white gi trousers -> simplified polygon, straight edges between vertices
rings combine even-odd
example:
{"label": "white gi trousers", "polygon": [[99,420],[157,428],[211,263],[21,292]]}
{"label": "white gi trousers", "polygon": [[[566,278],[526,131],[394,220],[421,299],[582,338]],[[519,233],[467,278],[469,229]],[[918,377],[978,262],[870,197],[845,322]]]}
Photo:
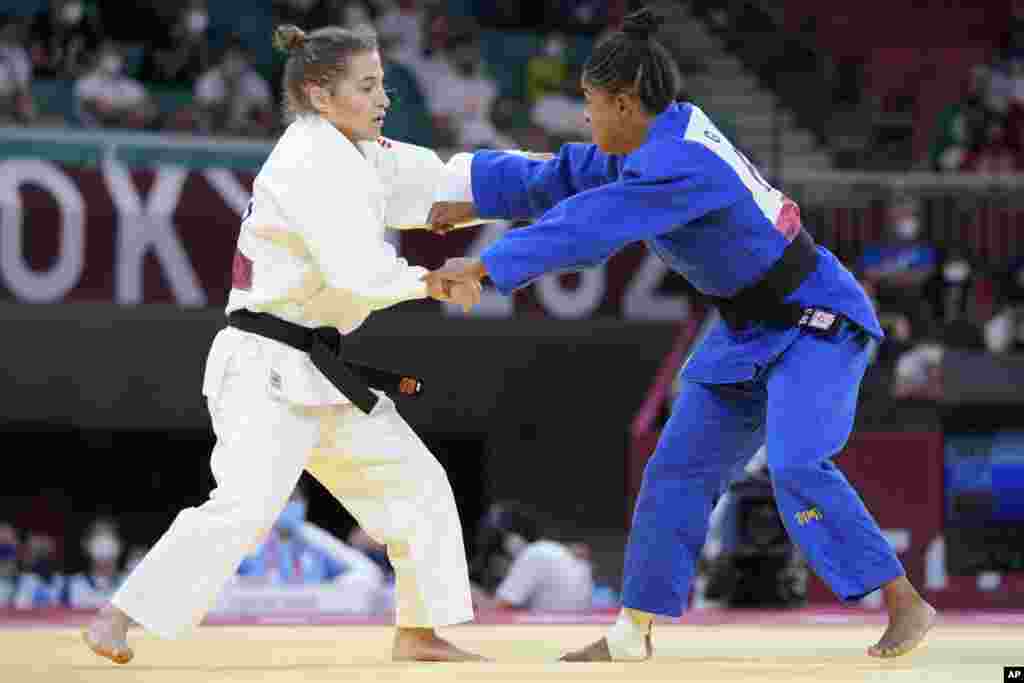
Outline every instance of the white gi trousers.
{"label": "white gi trousers", "polygon": [[304,407],[285,402],[268,391],[266,351],[262,340],[230,337],[247,334],[229,327],[214,341],[234,346],[217,389],[206,396],[217,440],[210,463],[217,485],[204,505],[183,510],[114,596],[112,603],[145,628],[162,637],[173,638],[199,624],[245,556],[267,533],[286,503],[303,469],[307,469],[341,502],[370,536],[385,544],[396,575],[396,624],[401,627],[435,627],[471,621],[473,611],[460,521],[447,474],[384,394],[368,416],[351,404]]}

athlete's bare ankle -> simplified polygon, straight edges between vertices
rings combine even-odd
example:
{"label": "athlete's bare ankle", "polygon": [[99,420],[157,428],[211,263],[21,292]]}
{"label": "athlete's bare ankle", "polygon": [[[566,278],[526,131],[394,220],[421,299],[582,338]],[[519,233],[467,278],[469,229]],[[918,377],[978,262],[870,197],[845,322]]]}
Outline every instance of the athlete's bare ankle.
{"label": "athlete's bare ankle", "polygon": [[905,576],[901,576],[881,586],[886,607],[890,613],[896,611],[913,607],[922,603],[923,599],[914,587]]}
{"label": "athlete's bare ankle", "polygon": [[99,610],[98,617],[102,620],[116,627],[126,629],[133,624],[133,620],[125,613],[111,603],[109,603]]}

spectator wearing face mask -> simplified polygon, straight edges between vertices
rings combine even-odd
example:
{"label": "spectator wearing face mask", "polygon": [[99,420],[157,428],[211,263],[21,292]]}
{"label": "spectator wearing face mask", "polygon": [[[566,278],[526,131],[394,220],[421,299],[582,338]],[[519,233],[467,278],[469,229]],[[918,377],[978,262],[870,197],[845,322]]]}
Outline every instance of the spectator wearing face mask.
{"label": "spectator wearing face mask", "polygon": [[0,125],[23,124],[31,123],[36,117],[35,109],[31,93],[32,65],[27,51],[24,46],[24,20],[10,15],[0,14]]}
{"label": "spectator wearing face mask", "polygon": [[264,78],[253,69],[247,52],[240,40],[234,37],[229,43],[219,63],[200,78],[195,87],[195,96],[199,112],[201,131],[212,134],[257,137],[268,137],[276,122],[273,113],[273,99],[270,87]]}
{"label": "spectator wearing face mask", "polygon": [[56,553],[56,541],[51,535],[31,533],[26,540],[25,569],[18,583],[13,605],[17,609],[24,610],[59,606],[65,579],[58,569]]}
{"label": "spectator wearing face mask", "polygon": [[346,567],[334,557],[306,541],[302,533],[303,526],[306,522],[307,498],[301,487],[297,487],[266,539],[254,553],[243,560],[237,572],[239,576],[250,580],[276,584],[293,584],[322,583],[332,581],[346,571]]}
{"label": "spectator wearing face mask", "polygon": [[83,74],[94,61],[96,53],[102,41],[103,32],[97,14],[81,0],[51,0],[48,10],[40,14],[33,23],[30,30],[30,52],[36,78],[75,79]]}
{"label": "spectator wearing face mask", "polygon": [[499,133],[492,120],[492,110],[498,95],[497,85],[482,70],[478,28],[470,21],[456,22],[449,35],[445,51],[446,68],[441,71],[437,80],[428,91],[427,105],[439,133],[454,145],[462,149],[514,147],[514,142]]}
{"label": "spectator wearing face mask", "polygon": [[156,109],[142,84],[124,73],[124,58],[116,43],[106,43],[100,51],[95,68],[85,76],[77,81],[74,89],[79,118],[86,127],[142,129],[149,125],[155,117]]}
{"label": "spectator wearing face mask", "polygon": [[210,21],[206,0],[189,0],[181,10],[170,32],[166,33],[163,41],[152,48],[143,59],[140,77],[146,83],[192,87],[196,81],[210,66],[211,60],[208,33]]}
{"label": "spectator wearing face mask", "polygon": [[11,525],[0,521],[0,608],[10,607],[13,603],[17,589],[19,576],[18,567],[18,556],[19,546],[17,530]]}
{"label": "spectator wearing face mask", "polygon": [[874,291],[880,314],[905,316],[912,334],[922,334],[932,322],[934,315],[924,296],[926,284],[932,279],[937,270],[939,255],[935,247],[921,239],[921,220],[919,204],[914,199],[901,197],[891,200],[885,211],[886,235],[882,242],[867,245],[858,264],[858,271],[863,279]]}
{"label": "spectator wearing face mask", "polygon": [[102,519],[94,522],[87,531],[83,540],[83,548],[90,564],[87,571],[71,575],[65,583],[63,601],[66,606],[77,609],[87,609],[98,608],[108,602],[120,583],[122,576],[119,570],[119,562],[122,552],[122,545],[115,523],[110,520]]}

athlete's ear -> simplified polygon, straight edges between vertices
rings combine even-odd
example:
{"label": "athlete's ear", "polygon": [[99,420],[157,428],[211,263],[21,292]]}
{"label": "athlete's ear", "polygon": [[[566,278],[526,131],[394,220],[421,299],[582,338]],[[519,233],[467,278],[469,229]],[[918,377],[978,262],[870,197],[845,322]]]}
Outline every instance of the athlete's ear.
{"label": "athlete's ear", "polygon": [[638,97],[629,91],[625,91],[614,94],[614,105],[619,116],[624,118],[628,118],[634,115],[641,105]]}
{"label": "athlete's ear", "polygon": [[306,87],[310,102],[316,111],[321,114],[328,114],[330,106],[330,92],[325,88],[319,85],[309,84]]}

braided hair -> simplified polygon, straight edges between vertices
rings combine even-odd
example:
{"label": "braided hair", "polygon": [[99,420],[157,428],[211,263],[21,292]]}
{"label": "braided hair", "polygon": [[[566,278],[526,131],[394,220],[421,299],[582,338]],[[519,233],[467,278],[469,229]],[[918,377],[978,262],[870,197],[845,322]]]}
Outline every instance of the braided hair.
{"label": "braided hair", "polygon": [[375,51],[378,47],[376,35],[368,30],[352,30],[331,26],[319,29],[308,34],[293,25],[282,25],[276,28],[273,38],[274,47],[288,55],[283,78],[284,99],[288,115],[292,117],[316,111],[304,86],[308,84],[315,84],[328,89],[346,72],[349,56]]}
{"label": "braided hair", "polygon": [[598,44],[585,64],[583,76],[587,83],[610,93],[631,92],[639,98],[648,114],[657,115],[674,102],[681,89],[682,80],[676,63],[664,46],[652,36],[664,20],[645,7],[625,17],[622,30],[609,36]]}

